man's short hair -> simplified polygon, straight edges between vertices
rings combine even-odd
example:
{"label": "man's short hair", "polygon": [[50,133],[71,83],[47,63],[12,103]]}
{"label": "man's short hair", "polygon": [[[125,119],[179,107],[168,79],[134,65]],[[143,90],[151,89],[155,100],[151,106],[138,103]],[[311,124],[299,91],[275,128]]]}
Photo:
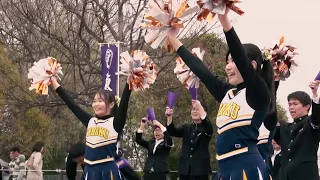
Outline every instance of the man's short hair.
{"label": "man's short hair", "polygon": [[69,157],[73,159],[76,158],[83,156],[84,156],[85,152],[85,144],[83,143],[78,143],[73,145],[72,145],[69,151]]}
{"label": "man's short hair", "polygon": [[11,147],[11,152],[16,152],[20,153],[20,151],[19,147],[13,147],[12,149]]}
{"label": "man's short hair", "polygon": [[306,92],[302,91],[296,91],[288,95],[287,99],[288,101],[293,100],[291,99],[297,100],[304,106],[310,105],[310,107],[312,103],[310,102],[312,102],[311,98]]}

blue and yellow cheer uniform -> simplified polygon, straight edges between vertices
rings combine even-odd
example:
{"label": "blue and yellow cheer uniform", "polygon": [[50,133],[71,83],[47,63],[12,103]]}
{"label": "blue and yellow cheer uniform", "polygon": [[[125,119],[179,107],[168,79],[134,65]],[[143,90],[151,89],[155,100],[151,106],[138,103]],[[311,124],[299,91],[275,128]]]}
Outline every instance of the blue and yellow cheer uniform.
{"label": "blue and yellow cheer uniform", "polygon": [[119,172],[118,167],[115,161],[117,145],[118,133],[122,132],[124,125],[125,125],[129,100],[131,92],[127,83],[122,94],[120,105],[114,117],[110,115],[105,116],[101,117],[94,117],[88,113],[82,110],[74,101],[65,91],[61,86],[56,89],[56,91],[68,107],[83,124],[87,127],[86,142],[85,157],[84,161],[85,163],[84,176],[86,180],[121,180]]}
{"label": "blue and yellow cheer uniform", "polygon": [[[260,127],[268,113],[271,100],[270,92],[266,83],[255,70],[247,57],[245,49],[257,46],[250,44],[242,44],[233,28],[225,33],[230,52],[235,63],[245,82],[235,86],[218,78],[218,76],[212,74],[202,61],[195,56],[183,46],[176,51],[186,64],[204,84],[212,95],[220,104],[216,122],[218,129],[218,134],[216,146],[216,157],[218,161],[218,171],[216,177],[217,180],[228,180],[232,179],[243,180],[268,180],[271,178],[267,168],[258,150],[257,146]],[[256,49],[260,52],[259,48]]]}

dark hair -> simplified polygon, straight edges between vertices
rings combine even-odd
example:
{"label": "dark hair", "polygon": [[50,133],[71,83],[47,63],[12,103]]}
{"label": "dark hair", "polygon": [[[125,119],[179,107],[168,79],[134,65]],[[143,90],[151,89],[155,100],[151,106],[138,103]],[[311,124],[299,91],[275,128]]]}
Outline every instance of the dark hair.
{"label": "dark hair", "polygon": [[16,152],[20,153],[20,151],[19,147],[13,147],[12,149],[11,147],[11,152]]}
{"label": "dark hair", "polygon": [[32,152],[40,152],[43,147],[44,147],[44,143],[42,142],[36,142],[33,147],[32,150]]}
{"label": "dark hair", "polygon": [[77,143],[73,145],[72,145],[69,151],[69,157],[72,159],[77,158],[84,155],[85,153],[85,144],[83,143]]}
{"label": "dark hair", "polygon": [[114,107],[111,109],[110,113],[112,114],[109,114],[114,116],[117,111],[118,106],[116,102],[115,96],[113,92],[108,90],[100,89],[99,90],[96,94],[97,95],[98,95],[102,98],[104,99],[106,105],[110,104],[110,103],[114,102]]}
{"label": "dark hair", "polygon": [[[270,61],[266,60],[263,58],[261,50],[255,45],[250,43],[246,44],[243,44],[243,47],[250,62],[254,60],[257,64],[256,72],[263,78],[267,85],[270,92],[271,100],[270,106],[269,107],[269,114],[272,114],[276,109],[276,103],[274,81],[274,73],[272,65]],[[230,51],[228,51],[226,55],[226,60],[228,60],[228,57],[230,53]]]}
{"label": "dark hair", "polygon": [[287,99],[288,101],[292,99],[297,100],[304,106],[310,105],[311,107],[312,102],[311,98],[306,92],[300,91],[296,91],[288,95]]}

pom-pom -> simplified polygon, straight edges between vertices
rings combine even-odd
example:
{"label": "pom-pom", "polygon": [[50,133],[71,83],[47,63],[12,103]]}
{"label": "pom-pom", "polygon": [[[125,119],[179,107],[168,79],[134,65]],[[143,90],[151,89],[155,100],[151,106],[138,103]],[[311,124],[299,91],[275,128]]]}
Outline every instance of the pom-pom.
{"label": "pom-pom", "polygon": [[122,74],[128,76],[128,79],[129,89],[135,91],[139,91],[144,90],[149,87],[149,86],[155,82],[157,76],[157,72],[155,68],[155,64],[151,58],[143,51],[139,50],[134,50],[131,55],[130,55],[128,51],[124,52],[120,54],[121,59],[120,60],[121,63],[120,68],[120,74]]}
{"label": "pom-pom", "polygon": [[197,18],[199,21],[204,20],[208,21],[206,22],[211,22],[216,14],[225,14],[226,9],[227,7],[231,10],[240,15],[243,15],[244,13],[241,9],[236,6],[235,7],[235,3],[239,3],[242,1],[238,0],[199,0],[198,2],[199,6],[201,9],[200,13]]}
{"label": "pom-pom", "polygon": [[[199,84],[200,80],[199,79],[190,69],[183,61],[179,56],[176,60],[176,66],[174,70],[174,72],[181,83],[188,89],[191,87],[199,88]],[[204,51],[199,48],[193,48],[191,52],[201,60],[203,60],[203,58],[205,51]]]}
{"label": "pom-pom", "polygon": [[147,6],[144,17],[143,22],[140,27],[151,30],[145,36],[145,40],[147,43],[151,43],[151,48],[156,49],[159,47],[164,47],[168,51],[172,51],[173,49],[167,37],[167,34],[170,29],[174,27],[177,28],[184,28],[183,21],[182,23],[181,18],[194,13],[199,10],[199,6],[195,3],[191,6],[186,0],[172,0],[168,1],[164,0],[149,0]]}
{"label": "pom-pom", "polygon": [[56,76],[60,79],[61,78],[57,75],[63,75],[61,65],[55,58],[49,57],[45,59],[41,59],[33,64],[33,66],[29,69],[28,78],[29,79],[31,79],[31,87],[28,89],[31,90],[35,89],[36,93],[44,95],[48,95],[48,87],[50,84],[50,79],[52,76]]}
{"label": "pom-pom", "polygon": [[284,80],[286,80],[291,74],[298,65],[295,61],[295,57],[299,54],[296,52],[296,48],[290,45],[285,45],[284,42],[284,37],[281,37],[281,38],[278,44],[276,44],[273,48],[265,49],[262,50],[263,57],[266,61],[267,60],[271,61],[274,71],[274,77],[275,81]]}

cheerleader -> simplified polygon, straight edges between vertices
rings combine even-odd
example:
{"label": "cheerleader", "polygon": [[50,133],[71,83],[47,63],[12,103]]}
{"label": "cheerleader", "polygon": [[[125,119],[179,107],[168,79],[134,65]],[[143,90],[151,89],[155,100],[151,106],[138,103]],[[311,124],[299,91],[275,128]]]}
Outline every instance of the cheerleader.
{"label": "cheerleader", "polygon": [[51,84],[55,90],[68,107],[83,124],[87,127],[85,156],[84,158],[85,166],[83,175],[86,180],[117,180],[121,179],[115,159],[116,155],[116,147],[118,135],[122,130],[125,125],[129,100],[131,92],[127,83],[122,94],[120,105],[117,109],[116,101],[113,92],[101,89],[97,92],[93,100],[92,107],[95,114],[94,116],[82,110],[66,92],[58,83],[54,75],[51,79]]}
{"label": "cheerleader", "polygon": [[227,64],[225,69],[228,76],[229,83],[221,80],[210,72],[203,62],[186,49],[176,37],[180,30],[174,28],[168,32],[170,41],[179,55],[190,69],[196,74],[205,85],[214,98],[221,104],[217,116],[216,123],[218,127],[218,133],[216,146],[216,150],[219,169],[216,176],[216,180],[228,180],[232,179],[243,180],[266,180],[271,178],[266,165],[263,160],[259,152],[257,147],[259,132],[259,128],[268,114],[271,114],[274,109],[272,88],[273,84],[273,70],[269,61],[264,61],[260,50],[256,45],[250,44],[242,44],[238,37],[229,20],[227,14],[230,9],[227,9],[225,15],[219,15],[219,19],[223,27],[229,48],[226,58]]}

